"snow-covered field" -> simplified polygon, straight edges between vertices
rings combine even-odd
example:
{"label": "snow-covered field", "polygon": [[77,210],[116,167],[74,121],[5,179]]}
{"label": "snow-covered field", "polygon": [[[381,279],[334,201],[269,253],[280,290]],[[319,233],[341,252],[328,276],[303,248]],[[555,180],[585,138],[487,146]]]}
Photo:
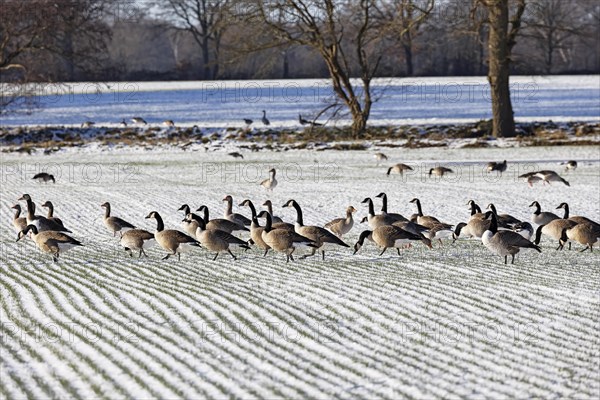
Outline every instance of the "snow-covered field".
{"label": "snow-covered field", "polygon": [[[207,128],[244,127],[243,118],[253,119],[256,126],[262,126],[260,119],[264,109],[274,128],[299,126],[298,113],[310,119],[331,102],[333,94],[328,80],[258,80],[249,81],[157,82],[132,82],[53,84],[36,84],[28,87],[10,86],[0,87],[4,94],[33,93],[43,106],[32,115],[18,114],[2,116],[0,125],[80,125],[85,121],[93,121],[100,126],[116,126],[123,120],[140,115],[151,124],[159,124],[168,119],[174,120],[177,125]],[[411,78],[375,79],[372,85],[376,102],[373,107],[369,123],[373,125],[412,124],[465,123],[491,118],[489,86],[485,77],[427,77]],[[584,75],[580,76],[511,76],[511,93],[516,118],[519,122],[542,121],[600,121],[600,75]],[[336,122],[342,125],[349,123],[348,118]]]}
{"label": "snow-covered field", "polygon": [[[565,200],[575,213],[600,221],[600,155],[598,147],[532,148],[510,149],[386,149],[390,164],[403,161],[416,167],[413,175],[386,177],[384,164],[377,167],[372,152],[319,152],[301,151],[246,153],[242,163],[228,157],[224,151],[173,151],[88,150],[83,164],[81,150],[69,148],[51,156],[2,154],[0,300],[0,398],[322,398],[566,398],[597,398],[600,388],[600,252],[555,251],[555,243],[543,237],[543,253],[523,251],[513,265],[504,265],[501,258],[488,252],[478,241],[462,241],[429,250],[419,244],[399,255],[392,251],[379,258],[379,250],[369,243],[356,255],[344,247],[328,253],[325,262],[316,257],[287,264],[281,254],[262,255],[257,249],[239,255],[237,262],[224,254],[214,262],[205,249],[162,262],[163,250],[150,248],[148,259],[129,258],[102,224],[102,202],[111,201],[114,214],[152,231],[155,221],[143,219],[152,209],[160,212],[168,228],[178,228],[183,215],[176,210],[185,202],[196,208],[206,203],[214,216],[222,214],[224,195],[231,194],[237,204],[247,197],[260,204],[267,198],[274,200],[275,213],[291,221],[296,213],[279,206],[292,197],[303,207],[306,224],[321,224],[341,215],[350,203],[359,209],[358,221],[367,213],[360,200],[387,191],[390,210],[409,215],[417,210],[408,201],[419,196],[426,212],[454,224],[468,219],[467,200],[474,199],[483,207],[493,201],[500,212],[529,220],[533,199],[549,211]],[[49,199],[55,203],[55,212],[86,246],[65,254],[57,264],[27,241],[16,243],[9,208],[24,193],[29,193],[38,205]],[[572,185],[528,186],[514,177],[524,171],[543,168],[562,169],[558,161],[578,159],[580,168],[564,176]],[[272,165],[278,169],[280,184],[271,195],[257,185]],[[485,161],[506,159],[510,169],[500,178],[482,173]],[[433,180],[425,174],[434,163],[452,166],[457,174]],[[36,184],[30,177],[43,170],[55,174],[57,184]],[[345,240],[352,246],[365,226],[356,225]]]}

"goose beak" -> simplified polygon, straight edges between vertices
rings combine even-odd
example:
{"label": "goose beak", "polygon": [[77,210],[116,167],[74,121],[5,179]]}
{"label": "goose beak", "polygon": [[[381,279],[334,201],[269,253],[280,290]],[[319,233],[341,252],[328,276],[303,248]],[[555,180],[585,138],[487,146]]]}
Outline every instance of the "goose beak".
{"label": "goose beak", "polygon": [[242,207],[246,204],[243,202],[239,204],[238,203],[238,207]]}
{"label": "goose beak", "polygon": [[150,214],[146,216],[145,219],[149,219],[153,217],[150,216],[152,215]]}

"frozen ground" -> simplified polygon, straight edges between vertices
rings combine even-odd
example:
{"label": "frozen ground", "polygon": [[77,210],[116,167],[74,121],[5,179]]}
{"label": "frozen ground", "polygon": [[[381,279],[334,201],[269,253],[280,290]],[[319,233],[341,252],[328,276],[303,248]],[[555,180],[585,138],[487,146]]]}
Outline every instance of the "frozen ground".
{"label": "frozen ground", "polygon": [[[493,149],[385,149],[390,163],[408,162],[417,170],[405,179],[385,176],[385,166],[376,166],[373,152],[315,152],[303,151],[246,153],[243,163],[233,160],[222,151],[87,151],[84,164],[80,150],[69,148],[51,156],[1,155],[0,234],[0,320],[1,324],[0,398],[314,398],[597,398],[600,390],[600,247],[594,252],[554,251],[555,243],[543,238],[543,253],[522,251],[514,265],[506,265],[477,242],[462,241],[429,251],[419,244],[399,255],[389,250],[382,258],[371,244],[353,256],[350,248],[331,251],[324,262],[317,258],[286,264],[281,253],[264,257],[256,250],[241,254],[237,262],[224,255],[215,262],[205,250],[162,262],[163,251],[151,248],[148,259],[129,258],[102,224],[100,203],[111,201],[114,214],[152,231],[156,225],[143,217],[153,210],[160,211],[168,228],[178,227],[183,216],[176,209],[185,202],[196,208],[206,203],[214,216],[223,213],[223,195],[232,194],[237,204],[247,197],[259,203],[271,197],[277,214],[291,221],[295,213],[279,207],[291,197],[303,206],[306,224],[321,224],[340,215],[350,203],[359,209],[357,220],[367,213],[360,200],[386,190],[391,211],[410,215],[416,210],[408,201],[419,196],[426,212],[454,224],[468,218],[467,201],[472,198],[484,207],[493,201],[500,212],[528,220],[530,202],[537,199],[547,211],[566,200],[573,213],[600,220],[600,149],[588,147]],[[29,242],[16,243],[9,208],[26,191],[39,204],[52,199],[56,213],[86,246],[65,254],[59,263],[54,263]],[[572,184],[529,187],[514,176],[529,169],[562,169],[558,161],[577,159],[581,168],[564,176]],[[269,196],[256,184],[272,165],[279,169],[280,186]],[[509,159],[509,170],[499,179],[481,173],[484,161]],[[456,175],[435,181],[424,174],[436,162],[456,169]],[[57,184],[35,184],[30,177],[42,169],[56,174]],[[353,245],[364,226],[355,226],[345,241]]]}
{"label": "frozen ground", "polygon": [[[271,81],[146,82],[83,83],[69,84],[39,84],[29,88],[41,100],[42,108],[31,115],[17,114],[2,116],[1,125],[79,125],[90,120],[101,126],[117,126],[122,119],[141,116],[151,124],[159,124],[168,119],[174,120],[177,125],[216,128],[244,126],[243,118],[253,119],[256,127],[260,127],[261,110],[265,110],[273,128],[299,126],[298,113],[310,120],[331,101],[332,94],[329,81],[323,80],[277,80]],[[373,106],[370,123],[374,125],[460,123],[472,122],[491,118],[489,88],[485,77],[437,77],[433,78],[410,78],[376,79],[373,83],[374,96],[379,100]],[[517,121],[598,121],[600,117],[600,76],[596,75],[578,76],[511,76],[511,94]],[[5,86],[5,93],[24,91],[21,87]],[[347,118],[337,123],[348,124]]]}

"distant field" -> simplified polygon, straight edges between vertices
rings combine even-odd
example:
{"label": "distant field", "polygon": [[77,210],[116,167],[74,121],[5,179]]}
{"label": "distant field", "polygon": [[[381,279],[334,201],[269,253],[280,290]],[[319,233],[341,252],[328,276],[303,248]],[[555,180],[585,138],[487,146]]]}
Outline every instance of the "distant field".
{"label": "distant field", "polygon": [[[357,224],[367,211],[360,201],[384,191],[388,194],[390,211],[409,215],[417,211],[410,199],[420,197],[425,212],[453,225],[468,218],[467,200],[474,199],[483,207],[492,201],[500,211],[529,221],[533,199],[549,211],[565,200],[574,214],[600,220],[600,154],[597,147],[541,147],[502,149],[385,149],[390,161],[377,167],[372,152],[319,152],[299,151],[246,153],[242,163],[226,156],[227,148],[210,153],[194,145],[187,151],[100,150],[93,147],[63,150],[50,156],[1,154],[0,231],[0,398],[317,398],[573,398],[596,398],[600,390],[600,246],[593,252],[578,253],[579,243],[570,251],[555,251],[555,242],[542,238],[542,253],[523,251],[513,265],[506,265],[476,241],[459,241],[429,250],[418,244],[399,255],[389,250],[380,258],[378,249],[369,243],[356,255],[344,247],[328,253],[325,262],[316,257],[287,264],[282,254],[263,255],[257,249],[240,254],[237,262],[222,254],[215,262],[205,249],[162,262],[163,250],[151,248],[147,259],[129,258],[102,224],[100,203],[111,201],[113,213],[153,232],[154,221],[143,219],[152,209],[161,213],[168,228],[178,228],[183,215],[176,210],[185,202],[194,208],[207,203],[213,216],[223,215],[222,198],[229,193],[235,199],[235,212],[249,213],[236,205],[248,197],[258,205],[270,197],[278,215],[291,222],[296,213],[280,206],[292,197],[303,207],[305,223],[321,225],[343,214],[347,205],[355,205],[357,223],[345,241],[352,246],[365,226]],[[39,205],[48,199],[54,202],[55,212],[86,246],[65,254],[57,264],[27,241],[16,243],[10,206],[25,192]],[[515,176],[532,169],[564,170],[559,161],[578,159],[580,168],[563,176],[572,184],[529,187]],[[272,166],[278,169],[280,184],[271,195],[257,185]],[[483,173],[484,162],[507,159],[510,168],[501,178]],[[387,166],[397,162],[413,164],[415,172],[405,177],[384,175]],[[425,174],[435,163],[453,167],[457,174],[435,180]],[[30,177],[44,169],[57,175],[57,184],[36,184]]]}
{"label": "distant field", "polygon": [[[174,120],[178,126],[197,126],[204,128],[244,127],[243,117],[255,120],[253,127],[262,128],[260,119],[265,109],[272,128],[299,127],[298,114],[310,119],[332,102],[333,94],[329,80],[300,79],[294,80],[210,81],[182,82],[114,82],[106,83],[90,82],[66,84],[34,84],[30,89],[40,101],[42,107],[31,115],[25,113],[2,116],[2,125],[70,125],[79,126],[85,121],[93,121],[99,126],[117,126],[124,119],[141,116],[150,124],[160,124],[167,119]],[[487,77],[416,77],[407,78],[375,79],[372,84],[375,101],[369,121],[371,125],[427,124],[469,123],[491,118],[491,103]],[[541,121],[598,121],[600,104],[598,75],[575,76],[511,76],[511,94],[516,120],[520,122]],[[25,92],[21,86],[7,86],[5,94]],[[348,125],[350,121],[347,117],[336,122],[341,125]],[[328,118],[325,114],[320,118],[320,122]]]}

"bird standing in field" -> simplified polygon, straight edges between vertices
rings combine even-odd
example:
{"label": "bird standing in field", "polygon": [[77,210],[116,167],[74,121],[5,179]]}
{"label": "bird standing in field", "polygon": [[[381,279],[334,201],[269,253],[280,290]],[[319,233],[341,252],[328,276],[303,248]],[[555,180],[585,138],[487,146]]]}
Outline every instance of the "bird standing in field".
{"label": "bird standing in field", "polygon": [[276,170],[272,167],[269,171],[270,177],[267,179],[263,181],[259,184],[267,190],[272,191],[278,184],[278,182],[275,177],[276,175]]}
{"label": "bird standing in field", "polygon": [[381,152],[378,152],[374,154],[374,156],[377,162],[377,166],[379,166],[380,162],[385,161],[389,160],[388,159],[387,155]]}
{"label": "bird standing in field", "polygon": [[507,167],[507,161],[505,160],[502,162],[489,162],[487,165],[486,169],[488,173],[491,172],[498,171],[501,176],[503,172],[506,171]]}
{"label": "bird standing in field", "polygon": [[489,228],[482,234],[482,243],[491,251],[501,256],[504,256],[504,263],[507,264],[507,256],[511,254],[511,264],[514,264],[514,256],[519,252],[521,248],[531,248],[541,253],[541,249],[537,245],[526,239],[521,235],[515,232],[507,230],[498,231],[498,228],[496,216],[492,211],[488,211],[485,216],[486,219],[492,219]]}
{"label": "bird standing in field", "polygon": [[111,206],[109,202],[106,202],[101,205],[102,208],[105,208],[105,214],[103,218],[103,221],[106,227],[113,233],[113,238],[116,234],[118,231],[122,237],[122,231],[125,231],[129,229],[135,229],[135,226],[128,222],[118,217],[111,216]]}
{"label": "bird standing in field", "polygon": [[262,123],[266,126],[269,126],[270,124],[269,118],[268,120],[266,116],[266,111],[264,110],[262,110],[263,115],[261,119]]}

